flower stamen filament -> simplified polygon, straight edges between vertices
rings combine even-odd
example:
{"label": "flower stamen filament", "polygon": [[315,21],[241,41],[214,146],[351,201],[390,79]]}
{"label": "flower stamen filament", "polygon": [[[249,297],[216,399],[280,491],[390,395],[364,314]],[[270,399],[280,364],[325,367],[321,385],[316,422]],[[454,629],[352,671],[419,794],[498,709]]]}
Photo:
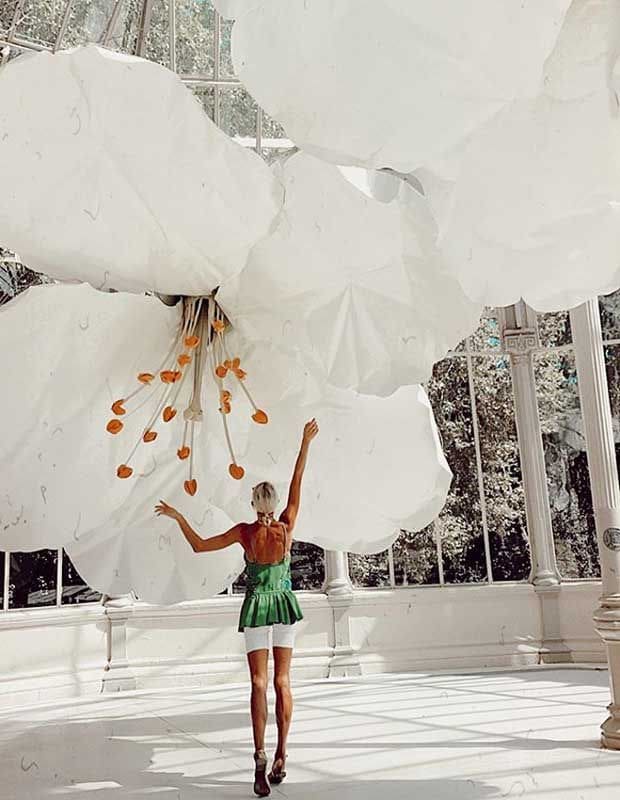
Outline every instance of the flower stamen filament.
{"label": "flower stamen filament", "polygon": [[[225,340],[226,330],[230,325],[213,296],[200,297],[182,297],[182,315],[170,346],[157,370],[138,373],[139,386],[111,405],[115,417],[107,422],[108,433],[116,435],[124,429],[126,419],[156,397],[152,412],[138,439],[117,471],[118,478],[129,478],[134,472],[130,465],[140,445],[153,443],[158,437],[156,423],[160,416],[164,423],[171,423],[177,415],[177,400],[187,381],[187,373],[192,368],[193,374],[188,403],[183,413],[184,422],[181,443],[175,453],[179,461],[187,461],[187,477],[183,485],[186,493],[194,497],[199,487],[194,471],[194,443],[196,424],[203,420],[202,395],[205,366],[209,365],[207,371],[215,381],[218,392],[220,414],[230,460],[228,472],[237,481],[245,475],[245,469],[237,463],[227,416],[231,413],[233,397],[224,380],[228,372],[232,372],[254,411],[251,418],[262,425],[268,421],[266,413],[258,408],[244,383],[246,376],[238,357],[231,358]],[[144,400],[130,409],[125,407],[147,387],[151,387]],[[157,392],[157,386],[162,387],[162,392]]]}

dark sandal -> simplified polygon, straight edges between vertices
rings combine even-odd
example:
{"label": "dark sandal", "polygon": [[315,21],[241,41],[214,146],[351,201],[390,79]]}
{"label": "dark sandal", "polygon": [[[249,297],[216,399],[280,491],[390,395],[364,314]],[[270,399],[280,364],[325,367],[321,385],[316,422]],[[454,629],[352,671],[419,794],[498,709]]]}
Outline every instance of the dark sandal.
{"label": "dark sandal", "polygon": [[283,767],[285,766],[286,756],[283,758],[274,759],[274,765],[276,761],[282,761],[282,768],[274,771],[273,765],[268,777],[270,783],[275,784],[279,784],[283,781],[287,774]]}
{"label": "dark sandal", "polygon": [[257,796],[262,797],[268,796],[270,793],[270,787],[265,776],[267,762],[267,758],[264,750],[259,750],[254,753],[255,768],[254,783],[254,792]]}

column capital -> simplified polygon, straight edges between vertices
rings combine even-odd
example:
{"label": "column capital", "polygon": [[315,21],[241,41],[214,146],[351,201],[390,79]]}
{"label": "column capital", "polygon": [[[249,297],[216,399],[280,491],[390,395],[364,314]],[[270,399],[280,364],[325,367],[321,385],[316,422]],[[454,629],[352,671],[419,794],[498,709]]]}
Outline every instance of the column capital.
{"label": "column capital", "polygon": [[528,356],[539,347],[539,340],[537,330],[529,328],[517,329],[506,329],[502,332],[503,344],[505,352],[515,357],[521,357]]}

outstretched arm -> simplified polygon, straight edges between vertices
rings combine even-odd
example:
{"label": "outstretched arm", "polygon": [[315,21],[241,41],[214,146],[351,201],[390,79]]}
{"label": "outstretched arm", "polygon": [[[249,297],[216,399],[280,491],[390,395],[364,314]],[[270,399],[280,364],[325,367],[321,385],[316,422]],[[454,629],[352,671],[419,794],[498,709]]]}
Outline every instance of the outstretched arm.
{"label": "outstretched arm", "polygon": [[239,524],[233,527],[224,533],[204,539],[195,532],[181,513],[161,500],[155,508],[155,512],[158,516],[163,515],[175,520],[178,524],[194,552],[207,552],[222,549],[240,541],[240,537],[241,525]]}
{"label": "outstretched arm", "polygon": [[289,489],[287,504],[286,508],[280,516],[280,520],[287,525],[289,532],[291,532],[295,524],[299,509],[300,504],[302,480],[306,464],[310,443],[314,439],[317,434],[319,429],[316,421],[314,418],[304,426],[301,446],[299,452],[295,465]]}

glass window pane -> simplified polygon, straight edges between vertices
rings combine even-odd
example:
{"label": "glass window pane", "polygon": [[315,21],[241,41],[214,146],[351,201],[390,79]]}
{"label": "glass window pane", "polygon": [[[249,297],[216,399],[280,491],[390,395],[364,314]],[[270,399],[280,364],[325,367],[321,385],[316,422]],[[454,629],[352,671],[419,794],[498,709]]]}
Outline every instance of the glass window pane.
{"label": "glass window pane", "polygon": [[15,10],[18,0],[3,0],[0,4],[0,32],[6,33],[11,25]]}
{"label": "glass window pane", "polygon": [[437,557],[437,551],[433,523],[421,531],[417,532],[402,531],[393,547],[395,585],[428,584],[439,584],[439,573]]}
{"label": "glass window pane", "polygon": [[481,318],[479,326],[475,332],[469,338],[469,348],[476,351],[480,350],[501,349],[501,341],[496,309],[492,308],[484,308]]}
{"label": "glass window pane", "polygon": [[176,0],[176,51],[177,71],[182,74],[199,74],[209,77],[214,77],[214,13],[210,0]]}
{"label": "glass window pane", "polygon": [[47,278],[39,273],[34,272],[21,264],[12,253],[0,247],[0,306],[27,288],[32,285],[48,282]]}
{"label": "glass window pane", "polygon": [[262,122],[262,134],[265,145],[280,147],[285,146],[293,147],[293,143],[287,136],[282,126],[275,120],[265,113],[263,113]]}
{"label": "glass window pane", "polygon": [[599,305],[602,331],[604,340],[615,339],[620,339],[620,290],[608,295],[599,297]]}
{"label": "glass window pane", "polygon": [[559,570],[566,578],[583,578],[598,577],[600,573],[586,453],[574,355],[571,350],[536,354],[535,365],[536,386],[544,448],[548,487],[555,546]]}
{"label": "glass window pane", "polygon": [[244,570],[241,574],[233,584],[233,593],[244,593],[246,586],[246,575]]}
{"label": "glass window pane", "polygon": [[390,587],[388,559],[388,552],[387,550],[377,554],[363,555],[348,553],[350,579],[354,586],[365,588]]}
{"label": "glass window pane", "polygon": [[270,163],[290,152],[294,146],[293,142],[288,138],[282,126],[265,113],[262,114],[262,156]]}
{"label": "glass window pane", "polygon": [[614,438],[616,442],[616,460],[620,472],[620,361],[620,345],[610,345],[604,347],[604,353],[611,410],[613,421]]}
{"label": "glass window pane", "polygon": [[557,347],[572,344],[572,338],[569,311],[562,311],[553,313],[541,313],[537,315],[537,324],[540,343],[542,347]]}
{"label": "glass window pane", "polygon": [[514,409],[512,380],[508,356],[476,357],[472,359],[472,365],[478,420],[483,480],[493,576],[493,580],[528,580],[531,564],[525,510],[525,504]]}
{"label": "glass window pane", "polygon": [[25,0],[16,28],[16,36],[30,41],[34,43],[50,46],[54,43],[60,29],[64,9],[66,5],[66,0],[54,2],[47,0]]}
{"label": "glass window pane", "polygon": [[233,24],[232,20],[220,19],[220,73],[221,77],[228,79],[236,77],[234,71],[231,54],[231,36]]}
{"label": "glass window pane", "polygon": [[78,46],[91,42],[98,43],[103,37],[114,8],[115,0],[77,0],[72,6],[67,27],[61,43],[62,48]]}
{"label": "glass window pane", "polygon": [[170,66],[170,37],[169,14],[169,2],[173,2],[173,0],[157,0],[153,5],[146,44],[143,57],[168,67]]}
{"label": "glass window pane", "polygon": [[473,426],[469,390],[467,363],[465,358],[455,356],[443,360],[435,365],[432,378],[426,387],[441,437],[445,454],[454,476],[446,504],[434,524],[436,531],[441,538],[445,582],[474,582],[486,580],[486,568],[479,493],[478,489]]}
{"label": "glass window pane", "polygon": [[202,106],[205,112],[212,121],[214,117],[214,99],[215,91],[213,86],[197,86],[192,87],[192,91]]}
{"label": "glass window pane", "polygon": [[245,89],[239,88],[220,90],[220,127],[226,133],[241,144],[252,147],[256,144],[257,105]]}
{"label": "glass window pane", "polygon": [[318,590],[323,586],[325,572],[324,563],[324,553],[323,549],[312,544],[295,540],[292,545],[291,558],[291,566],[292,584],[294,590]]}
{"label": "glass window pane", "polygon": [[9,585],[9,605],[10,609],[52,605],[56,604],[57,550],[46,550],[23,553],[11,553],[10,558]]}
{"label": "glass window pane", "polygon": [[111,35],[108,46],[111,49],[131,54],[135,53],[138,32],[142,10],[142,4],[143,0],[126,0],[122,6],[117,21],[116,25]]}
{"label": "glass window pane", "polygon": [[81,577],[65,551],[63,551],[62,570],[62,604],[75,604],[98,601],[102,598],[100,593],[90,588]]}

